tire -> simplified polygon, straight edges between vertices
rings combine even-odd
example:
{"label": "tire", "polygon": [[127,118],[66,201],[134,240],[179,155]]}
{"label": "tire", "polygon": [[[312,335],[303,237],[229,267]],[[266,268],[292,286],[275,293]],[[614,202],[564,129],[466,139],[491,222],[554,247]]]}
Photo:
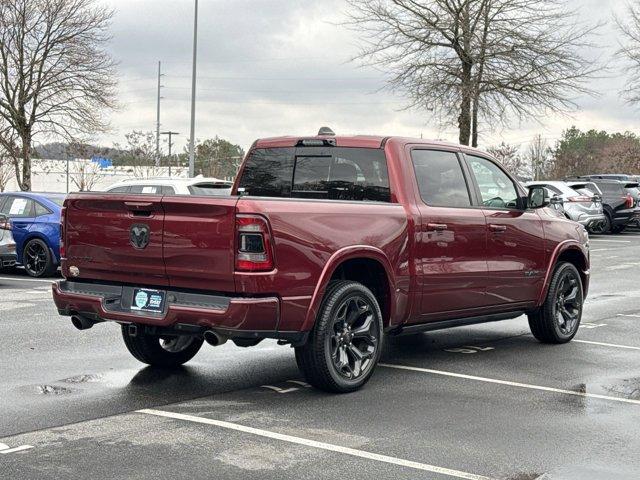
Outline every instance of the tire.
{"label": "tire", "polygon": [[605,221],[603,226],[599,232],[603,234],[612,233],[612,220],[611,215],[607,212],[605,212]]}
{"label": "tire", "polygon": [[625,224],[621,226],[615,226],[611,228],[611,233],[615,234],[622,233],[626,228]]}
{"label": "tire", "polygon": [[377,299],[370,290],[360,283],[349,281],[337,281],[329,284],[319,311],[314,328],[306,344],[295,349],[296,361],[307,382],[318,389],[334,393],[348,393],[359,389],[370,379],[380,356],[383,338],[382,315]]}
{"label": "tire", "polygon": [[[130,353],[140,362],[155,366],[168,368],[180,366],[192,359],[199,351],[203,343],[203,339],[193,336],[184,336],[164,337],[148,335],[141,332],[139,328],[136,336],[129,335],[128,325],[122,325],[122,335],[126,346]],[[182,341],[185,345],[178,343]],[[171,351],[172,347],[176,351]]]}
{"label": "tire", "polygon": [[542,343],[559,344],[570,342],[576,334],[580,324],[584,299],[582,282],[578,271],[574,265],[563,261],[557,265],[552,277],[545,301],[541,308],[535,312],[528,315],[529,325],[533,336]]}
{"label": "tire", "polygon": [[33,239],[28,241],[24,248],[22,262],[26,272],[29,276],[37,278],[52,276],[57,268],[50,250],[47,244],[43,241],[39,239]]}

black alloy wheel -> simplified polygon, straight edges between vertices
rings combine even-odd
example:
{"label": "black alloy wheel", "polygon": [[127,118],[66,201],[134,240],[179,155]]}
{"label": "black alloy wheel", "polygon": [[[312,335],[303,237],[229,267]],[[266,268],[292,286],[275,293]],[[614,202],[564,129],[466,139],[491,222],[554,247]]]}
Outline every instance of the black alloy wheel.
{"label": "black alloy wheel", "polygon": [[581,321],[584,298],[582,280],[578,271],[572,263],[562,262],[557,265],[551,280],[544,304],[538,309],[528,315],[531,331],[535,338],[541,342],[558,344],[570,342],[577,333]]}
{"label": "black alloy wheel", "polygon": [[567,270],[562,277],[557,289],[555,308],[555,314],[561,334],[570,335],[574,331],[576,324],[580,319],[582,304],[582,299],[580,283],[580,278],[571,270]]}
{"label": "black alloy wheel", "polygon": [[42,240],[36,239],[32,239],[25,246],[23,254],[23,264],[28,275],[35,277],[40,277],[49,276],[54,273],[55,267],[51,253],[47,245]]}
{"label": "black alloy wheel", "polygon": [[306,344],[296,347],[296,360],[301,371],[308,382],[315,387],[328,392],[343,393],[352,392],[363,386],[371,377],[380,356],[383,338],[383,327],[382,314],[376,296],[364,285],[351,281],[334,281],[328,286],[313,329]]}
{"label": "black alloy wheel", "polygon": [[373,366],[373,361],[379,341],[374,324],[374,312],[366,297],[356,294],[344,300],[337,309],[332,321],[332,335],[326,337],[326,341],[330,343],[329,348],[334,369],[339,374],[349,380],[353,380],[366,375]]}

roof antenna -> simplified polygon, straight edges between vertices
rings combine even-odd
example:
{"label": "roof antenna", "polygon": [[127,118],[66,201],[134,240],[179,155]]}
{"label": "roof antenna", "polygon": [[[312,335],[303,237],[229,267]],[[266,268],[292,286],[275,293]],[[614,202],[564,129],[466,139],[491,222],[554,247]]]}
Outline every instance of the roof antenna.
{"label": "roof antenna", "polygon": [[320,128],[318,132],[318,136],[335,136],[335,134],[333,130],[329,127],[324,126]]}

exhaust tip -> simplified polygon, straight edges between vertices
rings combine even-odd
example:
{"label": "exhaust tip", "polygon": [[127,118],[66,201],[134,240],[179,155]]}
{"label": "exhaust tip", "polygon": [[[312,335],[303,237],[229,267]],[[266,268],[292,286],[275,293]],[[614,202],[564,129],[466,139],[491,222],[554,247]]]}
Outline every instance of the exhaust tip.
{"label": "exhaust tip", "polygon": [[84,317],[78,316],[72,316],[71,321],[75,328],[79,330],[85,330],[91,328],[94,324],[94,322]]}
{"label": "exhaust tip", "polygon": [[203,335],[205,340],[209,345],[215,346],[219,346],[223,344],[227,341],[227,338],[222,336],[216,332],[212,330],[206,330]]}

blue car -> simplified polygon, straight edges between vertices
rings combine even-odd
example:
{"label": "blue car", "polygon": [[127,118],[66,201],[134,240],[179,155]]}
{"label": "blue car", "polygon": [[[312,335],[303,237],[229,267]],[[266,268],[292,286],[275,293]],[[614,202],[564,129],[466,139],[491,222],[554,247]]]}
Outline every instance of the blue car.
{"label": "blue car", "polygon": [[0,213],[10,217],[12,225],[12,231],[16,245],[18,263],[23,265],[27,273],[33,277],[51,276],[57,269],[60,262],[59,246],[60,238],[60,220],[61,210],[66,194],[50,193],[20,192],[0,193]]}

